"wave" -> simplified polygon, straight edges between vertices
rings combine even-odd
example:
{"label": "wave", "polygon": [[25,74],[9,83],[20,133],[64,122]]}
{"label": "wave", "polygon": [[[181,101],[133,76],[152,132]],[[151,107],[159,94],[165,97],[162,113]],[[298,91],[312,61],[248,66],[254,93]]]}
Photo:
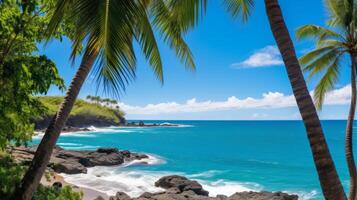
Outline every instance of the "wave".
{"label": "wave", "polygon": [[202,186],[205,190],[209,191],[209,195],[213,197],[217,196],[219,194],[230,196],[237,192],[250,191],[259,191],[263,188],[258,184],[252,183],[245,183],[230,181],[229,181],[221,179],[219,180],[211,182],[209,181],[198,180],[202,185]]}
{"label": "wave", "polygon": [[[221,179],[214,181],[204,180],[204,178],[208,178],[218,174],[223,173],[223,171],[211,170],[196,174],[187,174],[180,172],[157,171],[139,170],[131,168],[127,168],[130,166],[143,164],[142,163],[133,161],[117,167],[97,167],[89,168],[87,174],[77,174],[73,175],[61,174],[67,182],[81,187],[85,187],[105,193],[108,195],[114,195],[119,191],[127,193],[130,197],[137,197],[146,192],[159,192],[164,190],[155,186],[155,182],[162,177],[175,174],[185,176],[191,179],[193,179],[199,182],[205,190],[209,191],[209,196],[214,197],[219,194],[229,196],[237,192],[250,191],[262,191],[264,188],[260,185],[256,183],[231,181]],[[299,196],[299,199],[305,200],[314,199],[319,194],[314,190],[310,192],[298,191],[283,191],[290,194],[295,194]],[[152,165],[159,164],[165,161],[161,159],[150,155],[149,158],[144,161]]]}
{"label": "wave", "polygon": [[277,162],[269,161],[265,161],[253,159],[250,159],[247,161],[252,162],[263,164],[274,165],[279,165],[279,163]]}
{"label": "wave", "polygon": [[134,160],[129,162],[125,162],[121,167],[126,167],[140,165],[155,165],[164,164],[167,162],[164,159],[156,155],[150,154],[145,154],[149,157],[147,158],[146,158],[138,160]]}
{"label": "wave", "polygon": [[216,175],[224,173],[226,171],[214,170],[209,170],[207,171],[195,174],[190,175],[186,175],[187,177],[192,179],[197,178],[210,178],[216,176]]}
{"label": "wave", "polygon": [[83,187],[85,187],[99,191],[105,193],[109,195],[115,195],[119,191],[124,192],[133,197],[137,197],[146,192],[158,192],[163,191],[163,189],[155,187],[154,184],[163,174],[159,173],[155,173],[137,170],[129,171],[124,168],[120,167],[115,168],[111,167],[92,167],[94,168],[89,168],[87,174],[83,174],[69,175],[61,174],[67,182]]}

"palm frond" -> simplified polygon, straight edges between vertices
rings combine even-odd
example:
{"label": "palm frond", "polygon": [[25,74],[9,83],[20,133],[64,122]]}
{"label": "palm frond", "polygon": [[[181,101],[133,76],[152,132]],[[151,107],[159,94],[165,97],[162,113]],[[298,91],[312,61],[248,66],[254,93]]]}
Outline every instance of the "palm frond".
{"label": "palm frond", "polygon": [[72,6],[76,0],[57,0],[54,9],[49,11],[50,15],[51,15],[51,19],[47,27],[47,29],[45,33],[47,38],[48,39],[52,38],[51,37],[58,29],[66,14],[71,14],[72,12],[71,13]]}
{"label": "palm frond", "polygon": [[228,12],[235,18],[240,17],[243,21],[247,21],[251,13],[254,6],[254,0],[224,0],[224,5],[225,5]]}
{"label": "palm frond", "polygon": [[330,16],[329,25],[338,25],[342,27],[344,27],[346,24],[346,13],[348,9],[346,7],[346,0],[325,0],[328,12],[329,12]]}
{"label": "palm frond", "polygon": [[161,83],[163,83],[163,66],[161,58],[160,53],[153,30],[146,12],[144,6],[140,8],[143,9],[139,12],[141,13],[140,17],[136,23],[137,23],[137,25],[135,33],[135,37],[138,42],[141,46],[141,48],[144,54],[148,60],[156,76]]}
{"label": "palm frond", "polygon": [[301,57],[300,57],[299,61],[302,66],[305,66],[311,64],[311,62],[312,62],[321,56],[331,51],[336,47],[333,46],[325,46],[327,47],[318,48],[311,51],[307,53]]}
{"label": "palm frond", "polygon": [[152,2],[151,13],[153,17],[153,25],[158,29],[160,33],[163,37],[164,41],[168,43],[172,49],[174,49],[177,57],[181,60],[181,62],[185,63],[186,68],[194,70],[195,68],[195,64],[193,58],[192,53],[182,36],[183,32],[180,25],[179,19],[175,17],[169,8],[164,1],[160,0],[156,0]]}
{"label": "palm frond", "polygon": [[167,3],[168,8],[170,9],[173,14],[174,18],[176,18],[181,28],[181,31],[186,32],[191,28],[197,25],[201,16],[206,13],[207,4],[207,0],[171,0]]}
{"label": "palm frond", "polygon": [[317,48],[320,48],[330,46],[340,47],[342,49],[347,49],[346,44],[338,40],[329,39],[325,39],[323,40],[319,40],[316,45]]}
{"label": "palm frond", "polygon": [[324,102],[326,94],[331,90],[333,89],[335,84],[338,80],[339,74],[339,70],[340,58],[339,56],[335,58],[335,59],[327,69],[326,72],[321,79],[315,88],[314,93],[314,100],[315,104],[318,109],[322,109],[322,106]]}
{"label": "palm frond", "polygon": [[320,26],[314,25],[305,25],[303,26],[298,28],[296,32],[296,36],[298,40],[303,39],[310,38],[317,39],[317,41],[321,40],[330,39],[334,39],[343,40],[344,38],[342,35],[330,29],[325,28]]}
{"label": "palm frond", "polygon": [[66,16],[70,18],[75,23],[75,28],[72,40],[72,49],[71,58],[74,59],[83,45],[86,52],[97,52],[98,57],[95,66],[91,73],[96,77],[98,87],[103,86],[103,91],[107,93],[113,92],[117,94],[121,93],[129,82],[135,78],[136,60],[133,44],[136,40],[158,79],[163,83],[163,66],[158,46],[155,35],[156,32],[162,35],[165,42],[176,52],[176,56],[184,63],[187,68],[194,69],[195,66],[192,54],[184,39],[184,35],[189,29],[197,24],[201,10],[205,10],[207,0],[170,0],[172,1],[160,0],[123,1],[117,0],[58,0],[56,4],[48,31],[50,35],[58,28]]}

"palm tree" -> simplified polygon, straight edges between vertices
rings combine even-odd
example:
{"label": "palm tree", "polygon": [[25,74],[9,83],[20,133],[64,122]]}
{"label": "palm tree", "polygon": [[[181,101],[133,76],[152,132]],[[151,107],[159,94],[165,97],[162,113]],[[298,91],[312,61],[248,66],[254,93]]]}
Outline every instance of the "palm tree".
{"label": "palm tree", "polygon": [[[343,188],[327,145],[318,115],[312,99],[310,95],[301,69],[296,54],[295,49],[288,30],[285,23],[284,19],[278,0],[264,0],[267,14],[271,30],[283,59],[293,92],[306,129],[314,161],[318,174],[322,191],[326,199],[331,200],[342,200],[346,198]],[[254,0],[224,0],[229,12],[235,17],[239,16],[245,20],[249,17],[250,11],[254,4]]]}
{"label": "palm tree", "polygon": [[351,62],[351,101],[345,135],[345,154],[350,176],[349,199],[353,200],[356,199],[357,176],[356,167],[353,154],[353,146],[352,142],[353,134],[353,124],[356,107],[356,71],[357,41],[357,33],[356,28],[357,17],[355,13],[357,12],[357,2],[344,0],[328,0],[326,2],[330,17],[327,23],[327,28],[315,25],[306,25],[301,27],[297,30],[296,34],[299,39],[306,38],[312,38],[316,40],[316,49],[309,52],[300,58],[300,62],[303,66],[303,70],[309,72],[309,76],[310,78],[317,75],[324,74],[314,89],[314,101],[318,109],[321,109],[327,92],[333,89],[339,77],[339,73],[342,63],[347,56]]}
{"label": "palm tree", "polygon": [[179,16],[194,15],[198,6],[183,10],[184,1],[147,0],[137,1],[115,0],[58,0],[48,29],[50,36],[58,27],[64,18],[72,20],[76,24],[73,39],[73,46],[72,59],[83,45],[84,51],[81,63],[70,85],[63,103],[53,118],[42,139],[27,172],[24,176],[20,185],[14,195],[14,199],[30,200],[35,192],[48,163],[54,147],[62,129],[69,115],[83,83],[91,70],[96,75],[99,85],[104,86],[104,91],[118,94],[135,76],[135,56],[133,46],[133,40],[137,41],[158,79],[163,83],[163,69],[161,59],[154,32],[157,31],[176,53],[177,57],[191,70],[195,67],[191,53],[182,36],[196,23],[195,19],[191,19]]}

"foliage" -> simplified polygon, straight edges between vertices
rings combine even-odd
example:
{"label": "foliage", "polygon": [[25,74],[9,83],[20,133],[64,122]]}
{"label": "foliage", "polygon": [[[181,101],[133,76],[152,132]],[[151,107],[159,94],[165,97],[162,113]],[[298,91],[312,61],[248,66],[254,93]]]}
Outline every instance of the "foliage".
{"label": "foliage", "polygon": [[188,23],[183,22],[191,19],[183,18],[183,12],[196,12],[198,7],[196,4],[193,8],[183,6],[190,2],[199,2],[197,1],[166,1],[162,0],[136,1],[113,1],[113,2],[98,0],[89,1],[83,0],[61,0],[57,1],[56,8],[49,26],[49,33],[54,33],[65,18],[72,19],[75,25],[72,57],[74,58],[77,54],[79,47],[84,44],[86,52],[97,55],[97,64],[92,72],[96,77],[98,82],[98,86],[104,86],[104,91],[113,94],[119,94],[125,87],[135,76],[136,57],[133,46],[133,41],[137,41],[144,55],[148,61],[158,79],[163,83],[163,66],[157,42],[156,33],[160,34],[164,40],[175,52],[178,58],[184,63],[187,68],[194,69],[195,66],[191,52],[183,38],[183,36],[192,25],[192,22]]}
{"label": "foliage", "polygon": [[[45,94],[51,85],[55,85],[64,90],[64,85],[63,81],[59,76],[55,64],[44,55],[36,55],[37,48],[37,44],[44,39],[45,28],[48,23],[49,19],[46,13],[53,4],[53,1],[46,1],[32,0],[26,1],[4,0],[0,4],[0,90],[2,94],[0,98],[0,149],[3,149],[11,140],[21,145],[30,139],[33,131],[33,126],[30,121],[30,118],[38,115],[43,112],[44,107],[31,95],[38,94]],[[61,27],[54,35],[54,37],[60,37],[63,29]]]}
{"label": "foliage", "polygon": [[64,186],[63,188],[59,189],[58,189],[54,187],[47,187],[40,185],[34,195],[33,200],[81,200],[83,195],[80,193],[73,191],[71,187],[69,186]]}
{"label": "foliage", "polygon": [[[15,188],[20,182],[25,172],[27,167],[23,165],[15,163],[9,154],[0,150],[0,195],[1,199],[9,199],[11,195],[15,190]],[[77,192],[73,191],[71,187],[66,186],[59,190],[53,187],[46,187],[41,185],[38,189],[34,196],[33,200],[78,200],[82,199],[82,194]]]}
{"label": "foliage", "polygon": [[315,40],[317,47],[300,58],[300,62],[303,67],[303,70],[309,73],[309,77],[310,79],[315,76],[322,76],[314,91],[314,98],[316,106],[321,110],[327,92],[333,89],[339,77],[340,68],[346,57],[351,57],[351,59],[355,59],[357,52],[357,36],[356,32],[357,18],[356,12],[357,2],[353,2],[345,0],[327,0],[326,3],[330,16],[326,27],[323,27],[315,25],[306,25],[299,28],[296,33],[298,39],[311,38]]}
{"label": "foliage", "polygon": [[[125,114],[123,111],[117,108],[111,108],[97,104],[88,102],[80,99],[77,99],[71,112],[70,116],[84,115],[85,116],[95,116],[99,118],[105,118],[113,121],[119,123],[124,116]],[[55,96],[43,96],[41,97],[37,97],[39,101],[43,104],[46,109],[45,113],[42,117],[54,115],[57,110],[58,110],[60,105],[63,101],[64,99],[63,97]]]}
{"label": "foliage", "polygon": [[0,151],[0,195],[3,199],[7,199],[14,192],[15,188],[15,186],[19,184],[24,173],[26,169],[24,166],[14,163],[12,159],[7,153]]}

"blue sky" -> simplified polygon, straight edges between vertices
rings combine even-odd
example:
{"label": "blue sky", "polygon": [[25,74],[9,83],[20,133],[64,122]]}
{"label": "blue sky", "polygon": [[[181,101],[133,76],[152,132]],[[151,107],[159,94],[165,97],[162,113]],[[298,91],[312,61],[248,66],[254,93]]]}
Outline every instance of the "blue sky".
{"label": "blue sky", "polygon": [[[120,97],[121,107],[126,111],[128,119],[233,119],[299,119],[299,114],[291,94],[292,93],[285,69],[276,48],[269,26],[262,1],[257,1],[252,15],[246,24],[231,18],[219,1],[211,0],[208,6],[207,12],[200,22],[197,28],[190,32],[186,38],[195,58],[197,68],[196,72],[187,71],[184,67],[176,58],[174,52],[161,42],[160,47],[165,68],[164,70],[165,84],[161,85],[155,78],[149,66],[137,49],[137,79],[126,88],[126,92]],[[322,0],[302,0],[298,1],[280,0],[281,4],[290,33],[294,38],[294,30],[302,25],[309,24],[323,25],[328,13],[325,9]],[[341,78],[335,90],[330,95],[326,105],[320,113],[320,117],[324,119],[345,119],[348,110],[349,86],[349,69],[347,64],[341,71]],[[56,62],[60,72],[68,85],[76,70],[79,62],[72,66],[69,60],[70,43],[67,39],[62,42],[53,41],[45,47],[41,47],[40,52],[45,54]],[[80,95],[81,99],[88,95],[96,95],[95,82],[90,76],[81,91]],[[313,43],[309,41],[295,41],[296,52],[300,55],[313,48]],[[48,95],[64,95],[59,91],[52,87]],[[312,79],[308,84],[311,92],[317,81]],[[98,95],[103,95],[99,91]]]}

